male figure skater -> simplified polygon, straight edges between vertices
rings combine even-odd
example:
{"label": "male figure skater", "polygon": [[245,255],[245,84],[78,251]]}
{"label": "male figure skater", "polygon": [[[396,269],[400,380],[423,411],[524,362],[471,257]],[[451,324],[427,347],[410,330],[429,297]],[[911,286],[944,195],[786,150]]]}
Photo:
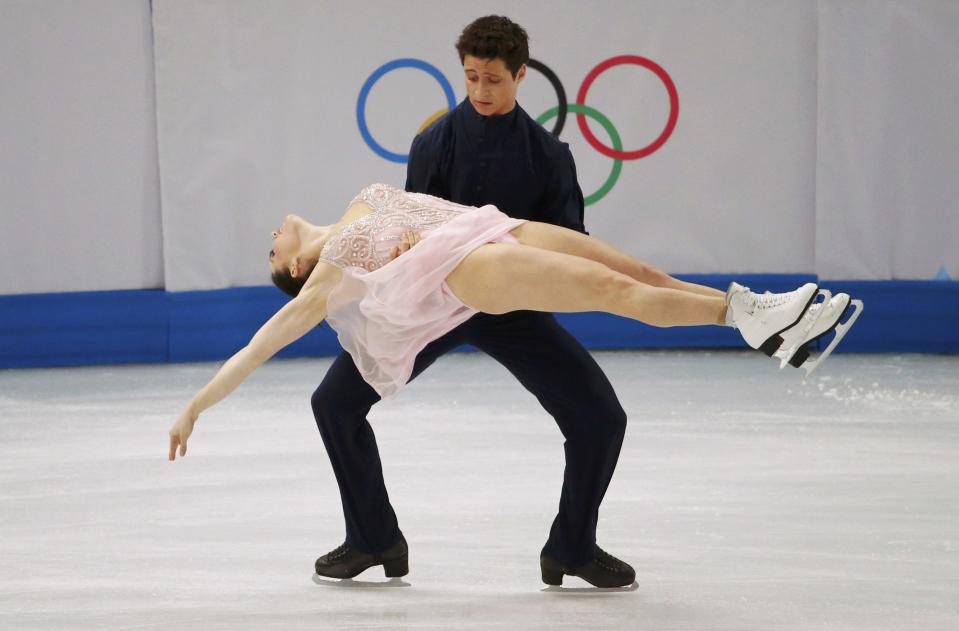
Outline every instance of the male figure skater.
{"label": "male figure skater", "polygon": [[[413,140],[405,188],[474,206],[493,204],[508,215],[556,224],[583,232],[583,200],[570,150],[522,110],[515,98],[529,59],[527,34],[521,27],[504,17],[486,16],[466,26],[456,45],[465,73],[467,99]],[[526,311],[497,315],[479,314],[427,347],[417,356],[413,379],[440,356],[462,344],[471,344],[503,364],[538,400],[555,419],[565,439],[566,465],[558,512],[540,556],[542,579],[549,585],[560,585],[564,575],[578,576],[598,587],[628,586],[636,580],[633,568],[596,546],[598,510],[614,470],[625,433],[626,416],[606,376],[586,350],[550,314]],[[365,416],[380,397],[361,377],[347,352],[337,357],[312,397],[312,408],[339,486],[346,524],[346,543],[315,561],[317,575],[348,579],[371,567],[383,564],[387,576],[404,576],[408,569],[408,549],[387,494],[374,434]]]}

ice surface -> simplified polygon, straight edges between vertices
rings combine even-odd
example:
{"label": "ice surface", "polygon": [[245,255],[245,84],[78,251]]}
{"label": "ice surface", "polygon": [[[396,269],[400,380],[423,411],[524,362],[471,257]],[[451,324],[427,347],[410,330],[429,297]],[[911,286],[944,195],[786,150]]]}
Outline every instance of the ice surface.
{"label": "ice surface", "polygon": [[343,541],[342,513],[337,488],[309,408],[309,396],[330,362],[326,359],[273,361],[199,422],[187,458],[167,463],[167,430],[184,402],[213,374],[216,364],[1,371],[0,383],[0,627],[15,629],[448,629],[959,629],[959,358],[953,356],[843,355],[832,357],[809,382],[754,352],[597,352],[631,420],[620,461],[601,513],[599,544],[638,569],[638,591],[599,593],[568,577],[563,591],[546,590],[539,577],[538,554],[555,511],[562,477],[562,439],[554,423],[508,373],[482,354],[447,355],[395,400],[376,406],[372,416],[392,500],[411,548],[411,575],[391,584],[374,568],[351,582],[313,584],[312,561]]}

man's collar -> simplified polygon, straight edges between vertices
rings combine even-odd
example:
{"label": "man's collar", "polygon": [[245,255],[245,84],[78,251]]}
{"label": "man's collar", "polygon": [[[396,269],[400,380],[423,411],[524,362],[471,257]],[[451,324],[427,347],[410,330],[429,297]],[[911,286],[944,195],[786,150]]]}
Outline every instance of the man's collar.
{"label": "man's collar", "polygon": [[516,102],[513,109],[506,114],[489,116],[483,116],[477,112],[467,96],[464,100],[463,106],[467,130],[471,135],[475,134],[479,135],[496,134],[511,128],[521,108],[518,102]]}

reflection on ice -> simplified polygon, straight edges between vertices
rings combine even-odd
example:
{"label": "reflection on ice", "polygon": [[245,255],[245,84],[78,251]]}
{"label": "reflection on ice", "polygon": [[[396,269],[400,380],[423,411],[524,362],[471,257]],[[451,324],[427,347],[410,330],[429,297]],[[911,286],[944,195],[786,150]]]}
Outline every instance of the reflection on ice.
{"label": "reflection on ice", "polygon": [[312,579],[314,584],[342,589],[355,589],[403,587],[410,587],[411,583],[405,582],[401,577],[395,577],[380,581],[349,579],[331,579],[320,576],[314,573]]}

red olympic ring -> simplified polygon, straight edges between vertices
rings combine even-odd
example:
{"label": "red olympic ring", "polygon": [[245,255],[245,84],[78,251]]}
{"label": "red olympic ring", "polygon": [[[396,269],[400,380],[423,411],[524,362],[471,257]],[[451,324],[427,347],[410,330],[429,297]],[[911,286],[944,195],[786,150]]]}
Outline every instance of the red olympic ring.
{"label": "red olympic ring", "polygon": [[668,93],[670,102],[670,113],[665,127],[661,134],[649,146],[633,151],[619,151],[602,144],[589,129],[585,115],[581,113],[576,114],[577,122],[582,134],[592,147],[601,153],[611,158],[623,160],[633,160],[642,158],[658,150],[668,139],[674,130],[678,119],[679,111],[679,100],[677,90],[671,78],[661,66],[646,58],[633,55],[624,55],[611,58],[597,65],[585,78],[579,90],[576,102],[581,105],[585,105],[587,91],[599,74],[616,65],[633,64],[645,67],[657,75],[664,84]]}

